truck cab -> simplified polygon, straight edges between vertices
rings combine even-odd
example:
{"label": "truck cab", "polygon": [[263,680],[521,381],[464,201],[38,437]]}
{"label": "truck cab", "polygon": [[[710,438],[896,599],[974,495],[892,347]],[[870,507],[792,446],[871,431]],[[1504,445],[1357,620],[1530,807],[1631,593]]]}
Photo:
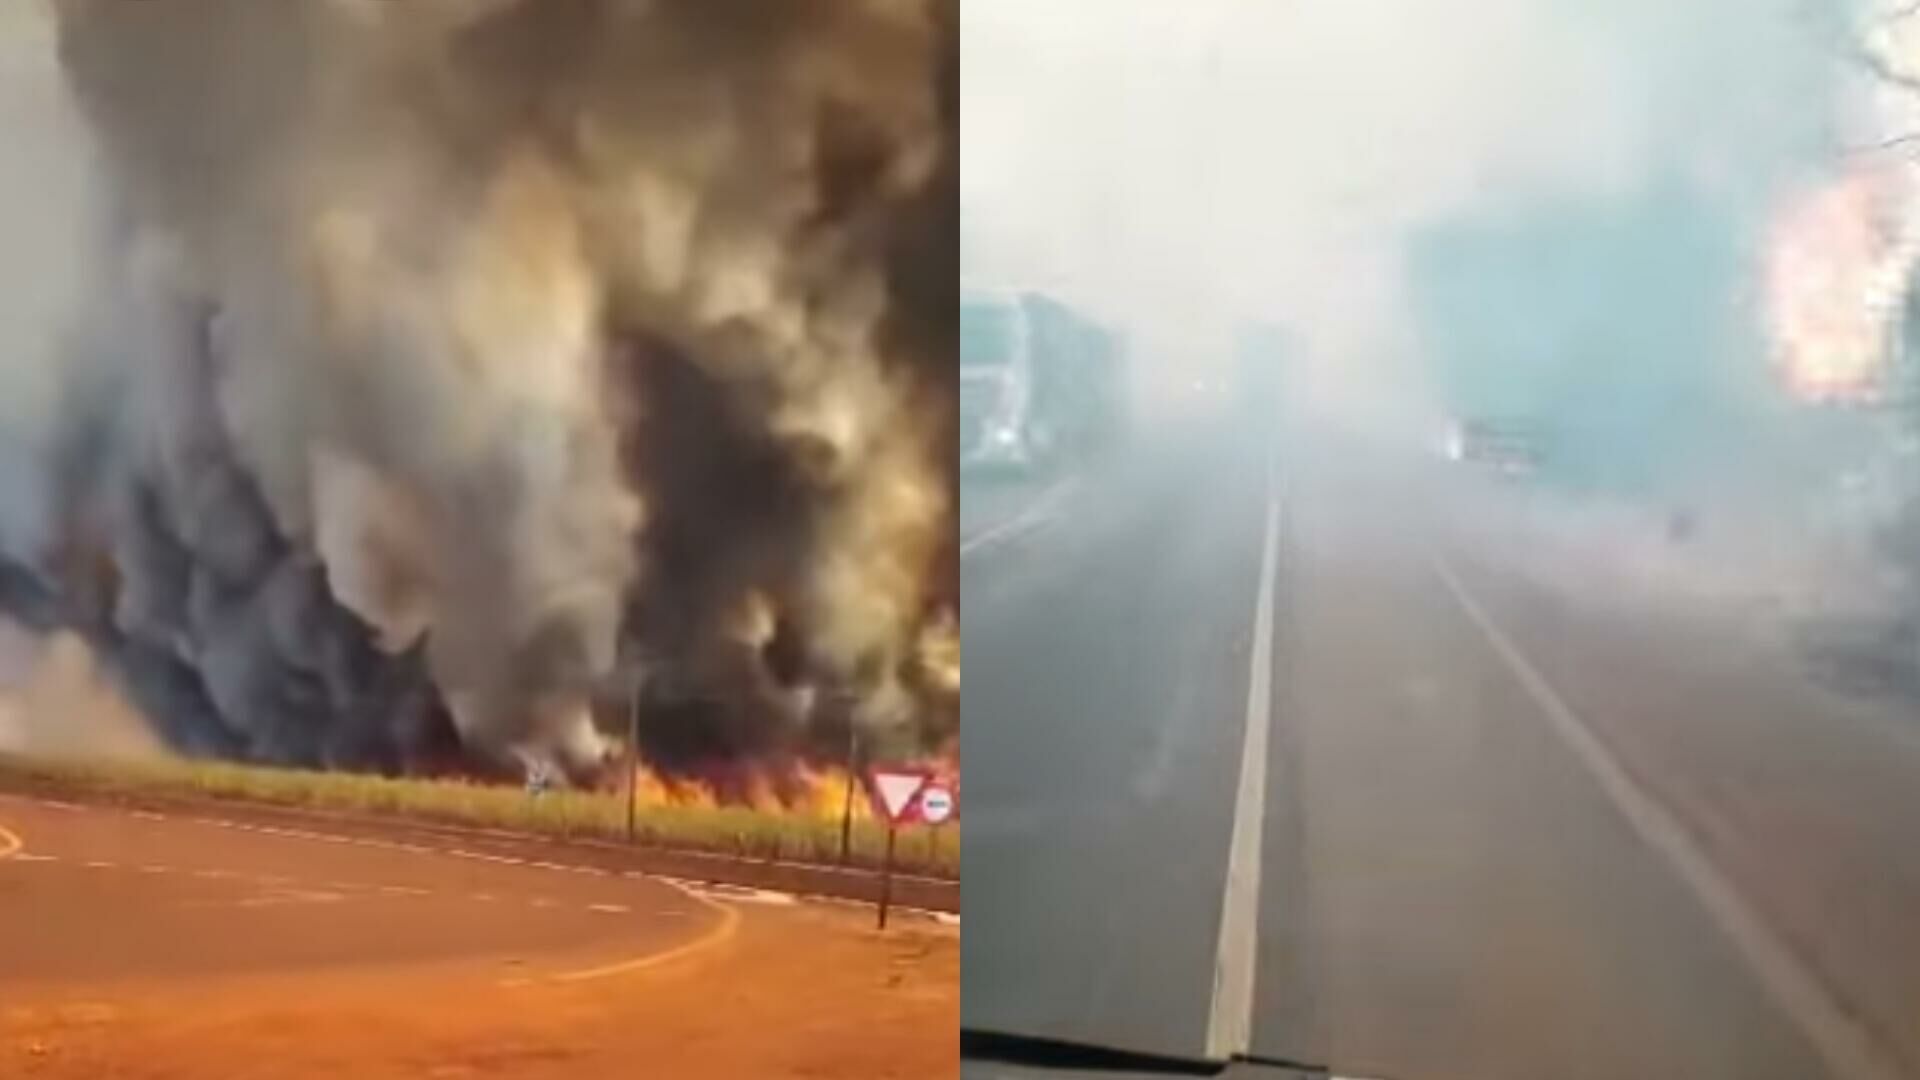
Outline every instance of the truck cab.
{"label": "truck cab", "polygon": [[1036,379],[1033,333],[1025,308],[1015,295],[974,291],[962,295],[960,347],[959,457],[962,470],[989,470],[1028,471],[1043,464],[1051,449],[1051,436],[1035,407]]}

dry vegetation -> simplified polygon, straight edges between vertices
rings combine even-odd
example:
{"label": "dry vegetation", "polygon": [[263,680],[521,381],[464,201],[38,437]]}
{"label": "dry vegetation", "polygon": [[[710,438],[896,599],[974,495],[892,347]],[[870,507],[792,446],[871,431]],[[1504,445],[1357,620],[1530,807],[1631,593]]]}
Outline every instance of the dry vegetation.
{"label": "dry vegetation", "polygon": [[[179,796],[236,800],[293,807],[389,815],[437,822],[586,839],[621,840],[625,838],[626,800],[620,793],[556,789],[533,798],[521,787],[454,779],[399,778],[353,773],[311,771],[178,759],[111,761],[32,758],[0,754],[0,786],[8,780],[49,783],[91,794]],[[641,803],[637,815],[637,841],[645,845],[750,858],[833,865],[840,861],[841,821],[808,812],[706,804]],[[896,865],[900,872],[946,878],[958,877],[960,839],[957,824],[936,830],[909,825],[897,839]],[[852,827],[850,864],[877,868],[886,846],[884,825],[858,817]]]}

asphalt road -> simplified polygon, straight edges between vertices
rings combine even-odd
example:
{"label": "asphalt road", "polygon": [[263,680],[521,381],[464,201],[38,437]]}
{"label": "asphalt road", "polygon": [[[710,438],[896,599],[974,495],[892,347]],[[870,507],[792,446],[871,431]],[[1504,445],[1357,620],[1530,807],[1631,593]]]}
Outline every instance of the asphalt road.
{"label": "asphalt road", "polygon": [[402,839],[339,835],[232,819],[135,811],[0,795],[0,986],[107,984],[345,969],[458,966],[498,980],[576,979],[626,969],[725,931],[730,914],[719,906],[657,879],[576,869],[477,850],[433,850]]}
{"label": "asphalt road", "polygon": [[[1758,608],[1676,591],[1674,580],[1611,564],[1552,527],[1525,487],[1482,482],[1424,458],[1320,433],[1273,436],[1250,423],[1224,420],[1176,431],[1069,481],[963,490],[964,753],[969,769],[962,1022],[969,1028],[1198,1058],[1229,1031],[1235,1053],[1387,1078],[1612,1077],[1797,1078],[1916,1075],[1920,1045],[1920,743],[1908,705],[1843,696],[1813,680]],[[1255,812],[1243,812],[1252,676],[1265,663],[1272,681]],[[1252,656],[1269,503],[1275,508],[1271,651]],[[1251,888],[1227,886],[1234,837],[1257,839]],[[1236,988],[1233,968],[1252,956],[1251,992]]]}

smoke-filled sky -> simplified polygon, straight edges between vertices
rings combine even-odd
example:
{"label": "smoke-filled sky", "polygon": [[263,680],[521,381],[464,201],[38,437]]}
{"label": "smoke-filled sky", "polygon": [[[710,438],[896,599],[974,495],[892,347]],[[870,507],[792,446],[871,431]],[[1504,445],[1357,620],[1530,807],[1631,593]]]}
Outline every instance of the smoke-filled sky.
{"label": "smoke-filled sky", "polygon": [[803,752],[823,713],[865,722],[908,745],[936,738],[951,707],[952,582],[948,580],[953,259],[952,7],[949,3],[559,0],[172,0],[164,4],[53,0],[0,7],[0,220],[0,608],[39,629],[78,632],[170,744],[181,750],[283,761],[394,767],[453,737],[483,757],[538,751],[589,764],[602,750],[588,722],[594,700],[639,674],[666,700],[642,725],[664,758]]}
{"label": "smoke-filled sky", "polygon": [[1633,200],[1654,187],[1685,188],[1728,213],[1735,249],[1757,236],[1769,203],[1832,155],[1836,39],[1819,5],[1786,0],[1632,0],[1600,4],[1560,0],[1360,0],[1316,4],[1221,0],[1166,5],[1152,0],[972,0],[964,9],[963,216],[968,276],[1036,283],[1066,291],[1128,322],[1149,362],[1204,363],[1231,321],[1249,314],[1291,322],[1349,379],[1420,350],[1401,273],[1408,242],[1429,224],[1506,213],[1535,203],[1596,206]]}

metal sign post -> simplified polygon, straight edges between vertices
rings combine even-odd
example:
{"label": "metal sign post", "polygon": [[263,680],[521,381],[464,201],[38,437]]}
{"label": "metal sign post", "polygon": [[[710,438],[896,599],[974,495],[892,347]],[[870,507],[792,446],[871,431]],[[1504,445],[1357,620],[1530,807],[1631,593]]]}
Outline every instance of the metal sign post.
{"label": "metal sign post", "polygon": [[625,769],[626,807],[625,835],[627,844],[632,845],[636,840],[637,792],[639,706],[641,678],[637,670],[631,682],[629,694],[628,738]]}
{"label": "metal sign post", "polygon": [[845,766],[846,773],[840,839],[840,863],[844,866],[849,862],[853,803],[855,788],[855,771],[857,767],[857,727],[849,723],[847,756]]}
{"label": "metal sign post", "polygon": [[930,780],[920,791],[917,798],[917,811],[919,820],[929,826],[927,849],[930,863],[936,856],[943,828],[955,812],[955,799],[951,788],[938,780]]}
{"label": "metal sign post", "polygon": [[884,931],[891,902],[892,881],[898,826],[911,818],[917,804],[917,798],[930,779],[925,771],[910,769],[875,769],[872,774],[870,787],[888,826],[878,910],[878,928]]}
{"label": "metal sign post", "polygon": [[897,826],[894,822],[889,821],[882,875],[881,890],[878,911],[878,929],[885,931],[890,904]]}

